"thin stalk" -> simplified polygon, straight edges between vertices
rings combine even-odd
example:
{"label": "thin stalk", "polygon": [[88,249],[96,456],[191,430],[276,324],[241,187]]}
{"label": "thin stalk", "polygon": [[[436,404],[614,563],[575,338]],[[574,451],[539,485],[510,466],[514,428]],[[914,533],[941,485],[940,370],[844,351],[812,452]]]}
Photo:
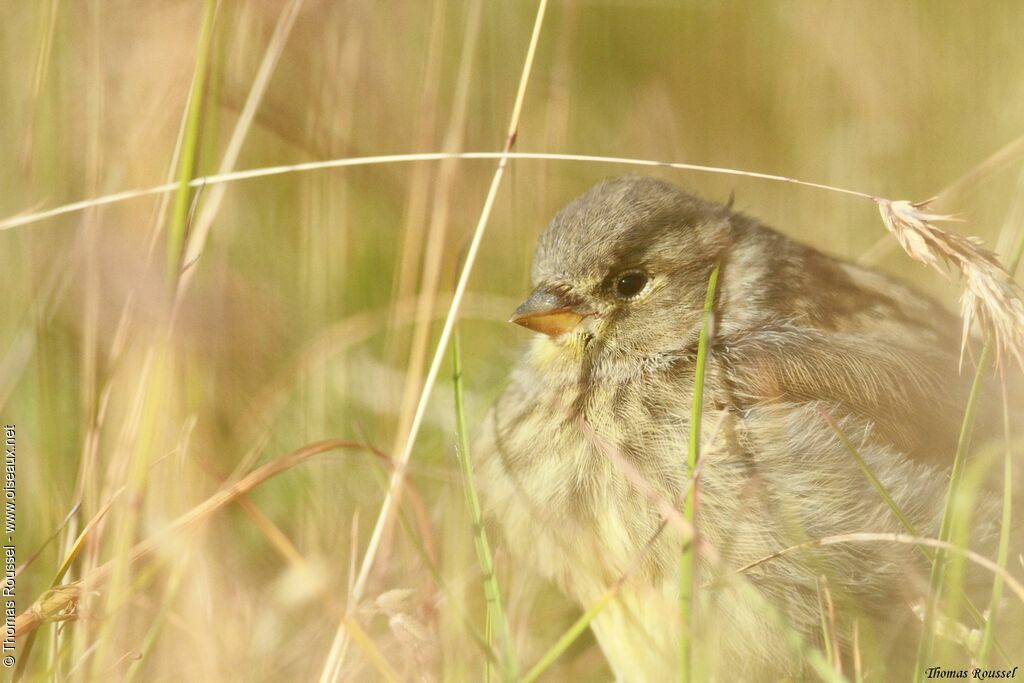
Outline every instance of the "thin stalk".
{"label": "thin stalk", "polygon": [[[1009,552],[1010,531],[1012,522],[1012,453],[1009,446],[1010,434],[1008,406],[1005,385],[1003,389],[1003,411],[1004,433],[1007,445],[1004,451],[1003,465],[1004,472],[1001,526],[996,562],[998,566],[1005,568],[1008,562]],[[985,622],[978,657],[978,665],[984,667],[994,642],[994,623],[1002,597],[1003,579],[997,574],[994,578],[988,612],[988,618]]]}
{"label": "thin stalk", "polygon": [[830,663],[839,661],[838,649],[833,646],[835,641],[834,624],[834,614],[830,600],[826,604],[826,599],[823,593],[825,586],[825,578],[823,574],[819,579],[817,586],[817,593],[822,641],[825,659]]}
{"label": "thin stalk", "polygon": [[[845,194],[875,201],[882,199],[873,194],[825,184],[801,180],[793,177],[728,168],[650,159],[579,154],[530,152],[479,151],[475,152],[434,152],[352,157],[258,168],[209,175],[192,179],[188,185],[192,188],[293,173],[348,167],[454,159],[473,160],[535,160],[564,161],[675,169],[752,178],[780,182]],[[0,221],[0,231],[38,222],[50,218],[91,208],[148,196],[170,193],[178,190],[178,183],[166,183],[152,187],[124,191],[82,200],[41,211],[16,215]]]}
{"label": "thin stalk", "polygon": [[158,612],[139,649],[139,658],[130,664],[125,679],[127,683],[137,680],[145,664],[149,662],[150,655],[172,612],[186,572],[189,558],[187,554],[179,559],[170,578]]}
{"label": "thin stalk", "polygon": [[601,595],[599,599],[584,612],[556,642],[521,679],[520,683],[532,683],[558,659],[586,629],[594,618],[603,610],[616,595],[621,587],[622,582],[618,581]]}
{"label": "thin stalk", "polygon": [[[492,623],[491,612],[488,610],[485,614],[485,642],[488,648],[492,648],[493,638],[493,627]],[[484,679],[485,683],[491,683],[492,679],[492,662],[490,658],[485,658],[485,664]]]}
{"label": "thin stalk", "polygon": [[355,620],[347,615],[343,617],[342,623],[344,628],[364,653],[369,661],[385,681],[389,683],[398,683],[401,679],[385,658],[371,638],[359,625]]}
{"label": "thin stalk", "polygon": [[793,628],[788,618],[751,583],[738,573],[730,578],[733,588],[743,595],[747,603],[754,606],[758,611],[780,628],[788,647],[817,674],[819,680],[829,683],[846,683],[846,679],[841,672],[837,671],[823,653],[806,642],[799,632]]}
{"label": "thin stalk", "polygon": [[[985,343],[975,371],[958,440],[956,452],[944,503],[943,515],[940,527],[939,541],[948,542],[952,526],[953,500],[958,491],[965,467],[968,448],[983,377],[989,366],[995,344],[990,337]],[[924,627],[917,654],[915,680],[920,682],[925,674],[925,664],[931,656],[934,632],[935,612],[943,587],[945,576],[945,552],[941,549],[937,552],[930,571],[928,598],[925,605]],[[1024,232],[1018,240],[1007,270],[1012,277],[1019,265],[1024,249]]]}
{"label": "thin stalk", "polygon": [[590,624],[597,615],[614,599],[625,583],[637,568],[644,557],[660,536],[667,525],[667,521],[663,521],[655,532],[640,551],[632,563],[618,578],[563,634],[541,657],[535,665],[531,668],[518,683],[532,683],[541,675],[568,649]]}
{"label": "thin stalk", "polygon": [[[1002,388],[1003,398],[1003,416],[1004,438],[1007,444],[1004,454],[1004,475],[1001,526],[999,544],[997,554],[997,564],[1004,569],[1008,563],[1010,534],[1012,519],[1012,500],[1013,496],[1012,475],[1012,454],[1009,446],[1010,434],[1008,400],[1005,383]],[[984,665],[994,643],[998,649],[998,643],[994,638],[994,621],[1002,594],[1003,582],[1002,578],[998,573],[993,582],[988,618],[985,624],[978,659],[980,665]],[[1024,230],[1018,237],[1007,271],[1014,276],[1024,253]]]}
{"label": "thin stalk", "polygon": [[[913,536],[920,536],[916,528],[891,496],[852,443],[826,410],[818,409],[823,418],[836,434],[841,443],[854,460],[862,472],[897,518],[905,530]],[[933,554],[927,549],[922,546],[922,551],[930,562],[933,558]]]}
{"label": "thin stalk", "polygon": [[[953,524],[954,499],[958,493],[966,464],[967,452],[969,448],[974,421],[983,378],[992,356],[993,342],[989,339],[984,345],[972,383],[963,419],[946,494],[938,539],[943,542],[948,542]],[[928,596],[926,601],[922,635],[919,643],[915,668],[915,681],[922,681],[925,675],[926,665],[931,658],[934,635],[936,611],[945,581],[946,552],[941,547],[935,554],[930,571]]]}
{"label": "thin stalk", "polygon": [[199,144],[203,98],[209,62],[217,0],[205,0],[196,58],[195,71],[190,95],[180,163],[167,245],[167,275],[172,290],[177,281],[190,210],[191,184],[195,177]]}
{"label": "thin stalk", "polygon": [[[233,170],[257,112],[292,30],[304,0],[291,0],[280,13],[272,35],[232,133],[218,168],[218,173],[228,173]],[[182,266],[187,267],[198,259],[204,248],[210,228],[221,206],[226,186],[218,185],[207,197],[195,223],[195,229],[189,237],[187,248],[183,243],[178,247],[184,250],[184,255],[176,254],[176,258],[180,257]],[[191,132],[192,113],[200,107],[190,107],[186,124],[186,136]],[[174,217],[177,220],[182,193],[175,196]],[[182,158],[182,170],[187,162],[195,165],[195,158]],[[205,71],[195,73],[195,82],[199,82]],[[190,139],[186,137],[185,152],[192,149],[189,144]],[[194,89],[193,95],[202,92]],[[179,186],[183,179],[179,175]],[[183,286],[187,285],[187,278]]]}
{"label": "thin stalk", "polygon": [[852,631],[852,653],[854,673],[854,683],[862,683],[863,679],[863,670],[861,654],[859,630],[859,621],[854,620]]}
{"label": "thin stalk", "polygon": [[[684,494],[683,507],[683,518],[694,532],[689,542],[685,542],[680,560],[679,605],[681,624],[680,636],[679,671],[680,681],[691,681],[692,665],[692,634],[695,545],[697,537],[695,523],[695,504],[698,488],[694,479],[694,486]],[[703,319],[698,341],[687,462],[687,479],[694,477],[699,460],[701,425],[703,409],[704,382],[715,295],[721,263],[716,262],[709,277],[703,311]]]}
{"label": "thin stalk", "polygon": [[923,545],[935,549],[940,549],[962,556],[974,564],[1002,577],[1005,584],[1024,606],[1024,585],[1014,577],[1011,573],[980,553],[933,538],[911,536],[906,534],[883,532],[853,532],[814,539],[779,550],[736,569],[734,573],[743,574],[754,568],[804,549],[854,543],[895,543],[907,545]]}
{"label": "thin stalk", "polygon": [[[364,445],[356,442],[338,439],[331,439],[308,444],[275,459],[250,472],[238,481],[224,486],[205,500],[180,516],[152,536],[135,544],[123,558],[117,558],[97,567],[77,582],[63,585],[47,591],[30,607],[17,616],[15,627],[15,637],[29,634],[45,622],[39,618],[40,606],[45,605],[58,594],[65,594],[68,599],[44,611],[48,613],[61,613],[74,608],[78,598],[78,592],[69,590],[69,586],[87,586],[95,590],[101,582],[109,581],[116,562],[121,560],[134,563],[150,555],[170,537],[200,523],[264,482],[298,465],[316,455],[337,449],[366,450]],[[90,524],[79,536],[83,540],[94,523]],[[76,549],[82,544],[80,540],[75,543]]]}
{"label": "thin stalk", "polygon": [[496,635],[502,649],[503,674],[506,680],[516,679],[517,674],[516,659],[507,620],[504,613],[491,550],[486,531],[478,495],[474,483],[473,465],[470,457],[468,433],[465,419],[460,336],[457,331],[452,336],[453,352],[453,369],[454,397],[458,443],[457,454],[463,481],[463,487],[473,527],[476,550],[483,577],[483,585],[487,611],[487,643],[493,648],[492,634]]}
{"label": "thin stalk", "polygon": [[[874,474],[852,443],[838,425],[824,409],[820,409],[820,413],[839,438],[841,442],[867,478],[900,522],[904,529],[913,536],[922,536],[916,528]],[[960,590],[959,592],[969,613],[978,625],[987,627],[990,623],[967,596]],[[928,562],[935,562],[935,553],[931,548],[924,546],[918,546],[921,553]],[[993,642],[1001,654],[1007,655],[997,640]]]}
{"label": "thin stalk", "polygon": [[[404,471],[410,460],[425,415],[428,402],[441,367],[466,289],[507,167],[511,150],[517,135],[520,116],[546,13],[547,0],[540,0],[518,87],[504,147],[493,175],[457,281],[455,289],[422,389],[411,424],[391,478],[388,491],[381,506],[349,597],[349,605],[358,605],[362,598],[383,537],[385,528],[398,503]],[[343,663],[347,650],[346,633],[340,632],[331,647],[331,652],[337,652],[335,659],[339,667]],[[329,669],[325,666],[319,681],[327,683],[331,680]]]}

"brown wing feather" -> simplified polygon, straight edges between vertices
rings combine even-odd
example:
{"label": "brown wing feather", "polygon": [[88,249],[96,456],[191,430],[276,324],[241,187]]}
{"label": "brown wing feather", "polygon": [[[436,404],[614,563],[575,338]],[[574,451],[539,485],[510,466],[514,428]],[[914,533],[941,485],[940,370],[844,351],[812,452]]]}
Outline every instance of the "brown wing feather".
{"label": "brown wing feather", "polygon": [[956,418],[963,403],[964,387],[955,370],[955,359],[945,354],[881,343],[853,335],[840,333],[828,334],[813,330],[779,327],[753,331],[734,337],[718,354],[727,401],[740,407],[759,403],[821,401],[834,405],[838,410],[870,418],[875,423],[879,436],[914,458],[936,463],[949,462],[955,449],[958,423]]}

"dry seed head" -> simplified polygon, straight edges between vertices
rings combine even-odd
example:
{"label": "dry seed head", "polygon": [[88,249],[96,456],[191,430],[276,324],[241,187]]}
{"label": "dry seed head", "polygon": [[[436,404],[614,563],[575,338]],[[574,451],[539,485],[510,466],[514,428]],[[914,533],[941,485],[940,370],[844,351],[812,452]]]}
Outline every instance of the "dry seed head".
{"label": "dry seed head", "polygon": [[952,216],[927,213],[927,202],[912,203],[904,200],[894,201],[876,197],[883,223],[910,257],[944,274],[948,274],[947,266],[957,270],[964,284],[964,292],[961,298],[961,312],[963,320],[962,351],[966,346],[974,321],[994,340],[997,363],[1008,353],[1024,368],[1024,303],[1021,289],[990,251],[975,237],[966,237],[936,227],[935,222],[955,220]]}
{"label": "dry seed head", "polygon": [[386,591],[378,596],[375,601],[377,610],[384,614],[391,616],[402,613],[407,610],[409,601],[413,594],[413,590],[406,588],[397,588]]}

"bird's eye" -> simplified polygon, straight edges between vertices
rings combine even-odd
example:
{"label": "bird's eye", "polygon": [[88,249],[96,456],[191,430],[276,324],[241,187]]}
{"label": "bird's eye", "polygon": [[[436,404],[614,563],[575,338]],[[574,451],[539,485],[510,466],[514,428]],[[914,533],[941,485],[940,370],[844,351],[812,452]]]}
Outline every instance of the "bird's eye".
{"label": "bird's eye", "polygon": [[614,286],[615,293],[619,298],[627,300],[636,297],[645,287],[648,281],[648,277],[644,274],[639,272],[628,272],[615,277]]}

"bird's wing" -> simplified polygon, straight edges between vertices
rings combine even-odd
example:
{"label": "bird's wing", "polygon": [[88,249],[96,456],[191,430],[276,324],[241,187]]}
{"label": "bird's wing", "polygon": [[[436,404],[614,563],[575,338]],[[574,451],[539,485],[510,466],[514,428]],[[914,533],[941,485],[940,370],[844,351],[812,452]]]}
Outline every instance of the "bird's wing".
{"label": "bird's wing", "polygon": [[891,340],[878,340],[862,334],[826,333],[819,330],[779,326],[750,331],[733,337],[719,345],[716,363],[727,402],[740,406],[781,401],[791,402],[822,401],[845,413],[868,418],[874,423],[880,436],[912,457],[937,464],[951,461],[965,393],[965,381],[956,373],[956,358],[944,351],[905,347]]}

